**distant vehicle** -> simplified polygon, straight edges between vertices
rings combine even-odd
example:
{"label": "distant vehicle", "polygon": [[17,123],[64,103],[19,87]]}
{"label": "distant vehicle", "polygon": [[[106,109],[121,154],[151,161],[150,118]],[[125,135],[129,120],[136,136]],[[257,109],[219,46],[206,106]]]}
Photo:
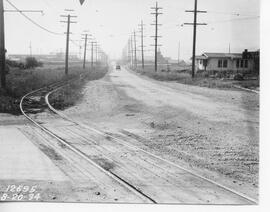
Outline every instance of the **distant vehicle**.
{"label": "distant vehicle", "polygon": [[121,70],[121,69],[120,65],[116,65],[116,70]]}

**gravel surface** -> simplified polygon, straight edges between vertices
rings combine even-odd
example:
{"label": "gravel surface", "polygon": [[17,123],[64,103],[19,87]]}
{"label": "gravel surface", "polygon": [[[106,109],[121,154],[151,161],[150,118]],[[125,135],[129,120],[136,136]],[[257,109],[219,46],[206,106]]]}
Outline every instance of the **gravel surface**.
{"label": "gravel surface", "polygon": [[129,141],[146,149],[191,169],[203,175],[256,198],[258,193],[259,151],[259,94],[242,91],[234,91],[213,89],[184,85],[172,82],[160,82],[137,75],[122,69],[122,71],[113,71],[102,80],[88,83],[84,90],[84,100],[75,106],[64,112],[70,116],[85,123],[97,125],[105,130],[120,136],[133,137]]}

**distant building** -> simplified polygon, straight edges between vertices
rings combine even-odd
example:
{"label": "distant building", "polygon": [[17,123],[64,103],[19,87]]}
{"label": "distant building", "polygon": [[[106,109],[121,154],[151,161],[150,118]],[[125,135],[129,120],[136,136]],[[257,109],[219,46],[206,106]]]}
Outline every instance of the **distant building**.
{"label": "distant building", "polygon": [[[168,61],[162,54],[160,50],[160,48],[157,52],[157,60],[158,64],[167,64],[168,62]],[[154,55],[148,56],[150,55],[145,55],[144,60],[145,58],[145,62],[155,63],[154,62],[155,60]],[[140,61],[140,56],[137,55],[137,61]]]}
{"label": "distant building", "polygon": [[[62,62],[65,60],[65,55],[62,53],[57,53],[55,54],[35,54],[31,55],[27,54],[11,54],[7,55],[7,58],[13,60],[20,61],[24,61],[26,58],[31,56],[36,58],[38,60],[42,62],[53,62],[57,61]],[[70,53],[69,58],[71,60],[79,60],[79,59],[75,53]]]}
{"label": "distant building", "polygon": [[248,52],[246,49],[245,52],[241,53],[204,53],[200,56],[196,56],[196,66],[197,70],[213,72],[224,71],[230,71],[238,73],[244,73],[255,72],[257,68],[258,69],[259,69],[257,60],[259,60],[259,50],[257,53],[253,52]]}
{"label": "distant building", "polygon": [[254,72],[259,73],[260,69],[260,52],[259,50],[251,52],[250,52],[246,49],[243,53],[243,59],[246,59],[250,60],[250,59],[254,61]]}

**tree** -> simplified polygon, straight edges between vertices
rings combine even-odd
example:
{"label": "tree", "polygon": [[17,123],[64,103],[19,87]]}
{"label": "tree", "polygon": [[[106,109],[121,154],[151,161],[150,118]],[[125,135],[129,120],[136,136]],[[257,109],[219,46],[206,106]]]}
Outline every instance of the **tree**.
{"label": "tree", "polygon": [[34,68],[40,66],[41,64],[37,61],[35,57],[27,57],[25,61],[25,67],[26,69],[30,68]]}

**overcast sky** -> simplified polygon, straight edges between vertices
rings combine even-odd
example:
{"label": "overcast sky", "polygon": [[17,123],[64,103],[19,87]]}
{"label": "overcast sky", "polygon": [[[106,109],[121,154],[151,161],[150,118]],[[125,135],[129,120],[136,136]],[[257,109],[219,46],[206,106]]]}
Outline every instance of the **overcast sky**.
{"label": "overcast sky", "polygon": [[[79,5],[79,0],[8,0],[22,10],[30,9],[44,10],[44,15],[36,13],[27,13],[28,16],[50,31],[62,33],[66,31],[66,24],[59,22],[64,19],[59,16],[65,14],[64,9],[74,9],[77,23],[71,25],[71,29],[72,33],[71,38],[79,44],[83,30],[88,30],[99,42],[106,53],[113,58],[120,57],[123,49],[127,42],[129,36],[134,29],[138,31],[139,27],[138,24],[143,20],[145,24],[145,43],[148,55],[153,54],[153,47],[149,46],[154,43],[154,39],[149,37],[154,35],[154,27],[150,25],[154,20],[154,16],[149,13],[154,12],[149,8],[155,6],[155,0],[86,0],[83,6]],[[197,55],[206,52],[228,52],[230,42],[231,47],[231,52],[241,52],[245,49],[255,50],[260,48],[259,43],[259,39],[260,7],[259,0],[198,0],[198,9],[208,11],[208,13],[198,15],[198,22],[208,23],[208,26],[198,26],[197,43]],[[193,13],[185,13],[185,9],[193,9],[194,5],[194,0],[158,0],[159,5],[162,9],[163,15],[159,15],[159,22],[164,25],[159,27],[159,32],[162,37],[158,42],[163,45],[160,48],[163,54],[176,59],[178,50],[178,44],[180,41],[181,49],[181,58],[186,60],[190,58],[192,53],[192,26],[188,26],[180,27],[185,22],[193,22]],[[12,13],[6,12],[5,17],[6,39],[6,48],[9,54],[20,53],[24,54],[29,52],[29,46],[31,41],[33,54],[44,53],[57,52],[65,50],[65,36],[51,34],[39,28],[18,13]],[[70,46],[72,52],[79,52],[79,47],[71,43]],[[4,0],[5,9],[13,9],[8,3]],[[139,36],[137,42],[140,42]]]}

